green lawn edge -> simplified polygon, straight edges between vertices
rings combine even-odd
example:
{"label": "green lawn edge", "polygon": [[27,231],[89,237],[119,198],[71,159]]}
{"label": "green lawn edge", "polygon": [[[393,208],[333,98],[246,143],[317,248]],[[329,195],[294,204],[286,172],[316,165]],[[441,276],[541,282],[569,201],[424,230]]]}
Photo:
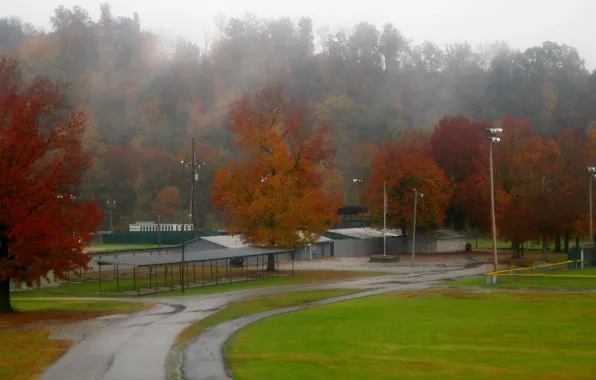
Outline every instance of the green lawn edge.
{"label": "green lawn edge", "polygon": [[185,328],[177,337],[168,355],[166,363],[167,380],[183,380],[181,371],[182,359],[183,354],[188,345],[201,334],[211,328],[227,321],[271,310],[304,304],[320,300],[359,293],[366,289],[330,289],[328,290],[302,291],[263,296],[231,304],[221,310]]}

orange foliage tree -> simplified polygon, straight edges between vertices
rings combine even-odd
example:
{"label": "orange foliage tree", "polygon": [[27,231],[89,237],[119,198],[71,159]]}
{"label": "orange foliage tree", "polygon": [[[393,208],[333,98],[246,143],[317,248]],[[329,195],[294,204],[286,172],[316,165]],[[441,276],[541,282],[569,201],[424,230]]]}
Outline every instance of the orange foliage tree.
{"label": "orange foliage tree", "polygon": [[369,206],[369,219],[377,226],[382,225],[383,217],[383,187],[386,182],[387,196],[387,224],[400,229],[404,232],[412,227],[414,200],[414,188],[425,195],[418,199],[417,225],[423,228],[437,228],[443,226],[445,218],[445,212],[452,195],[453,187],[444,172],[428,154],[420,137],[405,133],[401,141],[394,141],[386,143],[380,146],[373,159],[373,174],[365,184],[363,195],[364,202]]}
{"label": "orange foliage tree", "polygon": [[152,204],[152,209],[153,213],[160,216],[165,221],[173,222],[174,221],[179,220],[180,214],[180,188],[173,186],[168,186],[161,190],[156,197]]}
{"label": "orange foliage tree", "polygon": [[[223,213],[231,232],[240,234],[246,243],[270,247],[295,247],[313,243],[338,219],[337,211],[342,199],[336,194],[325,192],[325,167],[331,159],[332,152],[327,145],[331,130],[328,124],[318,123],[314,115],[303,105],[284,96],[282,87],[264,89],[252,98],[245,96],[230,106],[231,127],[237,136],[236,143],[242,154],[242,159],[231,162],[229,168],[216,171],[215,181],[211,186],[211,195],[215,208]],[[268,270],[275,270],[273,258],[269,256]]]}
{"label": "orange foliage tree", "polygon": [[52,270],[56,278],[63,278],[66,272],[86,266],[91,257],[82,250],[91,239],[90,233],[97,230],[101,217],[96,204],[76,199],[82,176],[91,163],[81,147],[86,122],[82,113],[71,110],[59,88],[50,82],[37,79],[26,86],[14,60],[0,59],[0,175],[3,184],[0,188],[0,312],[11,312],[9,285],[11,279],[30,283],[37,282]]}

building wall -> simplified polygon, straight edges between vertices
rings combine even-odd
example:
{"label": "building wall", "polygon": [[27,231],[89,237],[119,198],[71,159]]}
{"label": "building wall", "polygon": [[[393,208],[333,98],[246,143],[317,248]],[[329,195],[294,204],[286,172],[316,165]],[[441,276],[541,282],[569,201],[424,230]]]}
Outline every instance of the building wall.
{"label": "building wall", "polygon": [[466,239],[464,238],[452,238],[448,239],[441,239],[437,241],[437,253],[463,252],[465,251]]}
{"label": "building wall", "polygon": [[[437,254],[459,252],[464,252],[465,250],[466,238],[449,238],[437,239],[433,237],[428,237],[424,236],[422,237],[416,237],[415,253],[420,254]],[[408,251],[406,252],[401,247],[401,252],[406,253],[412,253],[412,237],[408,235],[407,240]]]}
{"label": "building wall", "polygon": [[[333,240],[333,256],[338,257],[353,257],[383,254],[384,246],[383,238],[373,238],[369,239],[351,239]],[[401,253],[404,251],[401,237],[387,237],[386,241],[387,247],[386,252],[389,254]]]}

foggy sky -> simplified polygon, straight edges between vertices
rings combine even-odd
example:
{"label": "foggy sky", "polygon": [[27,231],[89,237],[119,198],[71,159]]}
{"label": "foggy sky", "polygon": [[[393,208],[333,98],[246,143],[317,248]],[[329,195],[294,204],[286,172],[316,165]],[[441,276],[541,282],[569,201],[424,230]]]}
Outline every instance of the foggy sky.
{"label": "foggy sky", "polygon": [[248,12],[264,18],[309,16],[313,19],[315,31],[324,25],[329,25],[333,30],[339,27],[350,27],[361,21],[367,21],[380,27],[387,22],[393,23],[405,37],[416,43],[428,39],[440,45],[451,42],[467,40],[472,45],[500,40],[508,42],[511,47],[523,49],[540,44],[546,40],[568,44],[577,48],[588,69],[596,69],[596,43],[592,40],[596,30],[593,21],[596,10],[596,0],[421,0],[416,1],[380,0],[305,0],[286,2],[271,0],[115,0],[109,1],[77,0],[1,0],[5,4],[11,3],[9,7],[0,7],[0,16],[17,16],[38,26],[45,26],[49,31],[49,20],[54,8],[61,4],[69,8],[78,4],[88,11],[94,20],[99,17],[99,3],[110,2],[114,16],[132,16],[133,12],[138,12],[144,28],[182,36],[194,41],[200,46],[204,46],[205,36],[213,36],[215,28],[214,18],[222,14],[229,17],[241,17]]}

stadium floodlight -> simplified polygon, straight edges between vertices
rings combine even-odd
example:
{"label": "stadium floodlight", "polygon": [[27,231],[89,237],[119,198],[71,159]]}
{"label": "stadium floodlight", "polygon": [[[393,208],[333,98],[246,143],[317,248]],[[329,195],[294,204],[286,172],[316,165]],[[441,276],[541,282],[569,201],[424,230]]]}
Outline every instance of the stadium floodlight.
{"label": "stadium floodlight", "polygon": [[497,265],[498,259],[497,255],[496,232],[495,204],[494,195],[494,185],[493,162],[493,149],[492,147],[493,143],[499,143],[501,139],[497,136],[503,132],[503,128],[486,128],[487,137],[489,144],[489,159],[490,181],[490,185],[491,213],[492,235],[493,265],[493,270],[497,272]]}

